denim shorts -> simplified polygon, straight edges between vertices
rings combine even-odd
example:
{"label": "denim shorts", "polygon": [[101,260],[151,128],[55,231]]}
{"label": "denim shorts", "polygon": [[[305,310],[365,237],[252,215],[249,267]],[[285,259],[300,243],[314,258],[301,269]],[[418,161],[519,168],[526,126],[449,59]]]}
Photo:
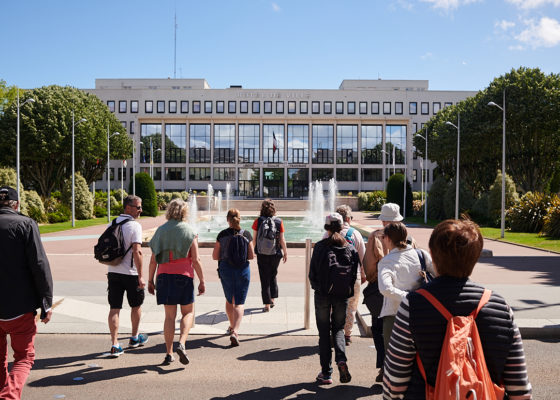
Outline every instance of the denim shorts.
{"label": "denim shorts", "polygon": [[229,303],[235,303],[236,305],[240,305],[244,304],[247,296],[250,280],[250,272],[249,261],[244,268],[236,268],[231,266],[225,261],[220,261],[218,271],[220,279],[226,299]]}
{"label": "denim shorts", "polygon": [[173,274],[164,274],[157,275],[156,281],[156,296],[158,305],[164,304],[165,305],[186,305],[194,303],[194,286],[193,279],[185,275]]}

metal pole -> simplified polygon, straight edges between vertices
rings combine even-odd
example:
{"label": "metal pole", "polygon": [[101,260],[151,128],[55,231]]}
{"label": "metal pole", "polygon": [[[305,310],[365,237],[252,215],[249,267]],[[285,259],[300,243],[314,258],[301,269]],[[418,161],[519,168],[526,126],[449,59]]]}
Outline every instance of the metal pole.
{"label": "metal pole", "polygon": [[110,145],[109,126],[109,122],[107,125],[107,216],[109,224],[111,222],[110,215]]}
{"label": "metal pole", "polygon": [[459,176],[460,154],[460,114],[458,114],[457,137],[457,144],[456,177],[456,188],[455,211],[455,219],[458,219],[459,207]]}
{"label": "metal pole", "polygon": [[72,114],[72,205],[71,203],[72,211],[72,227],[75,227],[75,160],[74,141],[74,137],[75,125],[74,118],[75,120],[74,111],[73,109]]}
{"label": "metal pole", "polygon": [[153,181],[153,148],[152,139],[150,136],[150,176],[152,179]]}
{"label": "metal pole", "polygon": [[502,177],[501,210],[501,238],[504,238],[505,232],[505,186],[506,166],[505,162],[506,146],[506,109],[505,88],[503,94],[503,135],[502,142],[503,140],[502,147]]}
{"label": "metal pole", "polygon": [[17,136],[16,143],[17,141],[16,148],[16,163],[17,181],[16,185],[18,206],[18,212],[20,208],[20,110],[19,91],[18,87],[17,94]]}
{"label": "metal pole", "polygon": [[125,164],[124,163],[124,159],[121,164],[121,204],[123,200],[124,186],[124,168]]}
{"label": "metal pole", "polygon": [[133,176],[131,177],[132,181],[133,193],[134,197],[136,195],[135,188],[135,176],[136,172],[135,165],[136,164],[135,157],[135,149],[136,143],[134,139],[133,140],[133,152],[132,156],[133,168],[132,166],[133,172]]}
{"label": "metal pole", "polygon": [[404,168],[403,175],[403,217],[406,218],[406,197],[407,191],[406,182],[407,178],[406,174],[407,170],[407,166],[406,163]]}
{"label": "metal pole", "polygon": [[304,279],[305,285],[304,311],[304,329],[310,329],[310,289],[309,276],[311,256],[311,252],[312,244],[311,239],[307,238],[305,244],[306,242],[305,253],[305,275]]}
{"label": "metal pole", "polygon": [[424,167],[426,168],[426,180],[425,189],[426,191],[424,205],[424,222],[426,225],[427,221],[427,207],[428,203],[427,188],[428,176],[429,170],[427,166],[428,154],[428,128],[426,125],[425,142],[425,156],[424,160],[426,164]]}

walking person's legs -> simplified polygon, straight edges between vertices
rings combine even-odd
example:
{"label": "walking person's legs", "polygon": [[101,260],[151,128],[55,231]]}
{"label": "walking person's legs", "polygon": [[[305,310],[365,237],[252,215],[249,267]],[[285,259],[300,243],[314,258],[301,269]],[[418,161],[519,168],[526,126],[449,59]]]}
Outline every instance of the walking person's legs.
{"label": "walking person's legs", "polygon": [[319,353],[321,369],[321,372],[317,378],[318,382],[327,384],[333,382],[331,377],[332,371],[331,362],[332,356],[332,352],[330,344],[331,328],[331,323],[330,319],[331,315],[331,306],[328,297],[317,293],[314,293],[314,300],[316,323],[319,335]]}
{"label": "walking person's legs", "polygon": [[257,254],[257,259],[259,275],[261,287],[261,293],[262,301],[264,305],[264,310],[268,312],[269,306],[272,302],[271,298],[271,294],[270,279],[271,281],[270,272],[270,265],[268,261],[267,256]]}
{"label": "walking person's legs", "polygon": [[191,327],[192,327],[194,316],[194,303],[185,305],[181,305],[181,313],[182,315],[180,323],[180,330],[179,343],[177,347],[176,351],[179,357],[181,363],[185,365],[189,363],[190,361],[186,353],[186,342]]}
{"label": "walking person's legs", "polygon": [[118,346],[118,333],[119,327],[120,309],[115,309],[111,308],[109,312],[108,321],[111,337],[111,341],[113,346]]}
{"label": "walking person's legs", "polygon": [[6,385],[8,377],[8,358],[7,337],[7,333],[4,327],[5,323],[0,321],[0,390]]}
{"label": "walking person's legs", "polygon": [[138,337],[140,318],[141,320],[141,306],[138,306],[136,307],[131,308],[131,316],[132,336],[134,337]]}
{"label": "walking person's legs", "polygon": [[361,284],[359,275],[354,285],[354,296],[348,299],[348,306],[346,312],[346,318],[344,328],[344,334],[347,345],[351,343],[351,336],[354,324],[356,311],[357,311],[359,301]]}
{"label": "walking person's legs", "polygon": [[384,349],[386,353],[389,349],[389,344],[390,338],[395,320],[395,316],[387,316],[383,317],[383,335]]}
{"label": "walking person's legs", "polygon": [[175,333],[175,320],[177,312],[177,305],[167,305],[163,305],[165,310],[164,331],[164,337],[166,348],[166,355],[172,355],[173,351],[173,341]]}
{"label": "walking person's legs", "polygon": [[346,321],[346,311],[348,307],[348,299],[333,298],[331,301],[332,306],[331,323],[332,335],[334,339],[335,361],[338,367],[341,383],[348,383],[351,379],[347,364],[347,358],[345,352],[344,326]]}

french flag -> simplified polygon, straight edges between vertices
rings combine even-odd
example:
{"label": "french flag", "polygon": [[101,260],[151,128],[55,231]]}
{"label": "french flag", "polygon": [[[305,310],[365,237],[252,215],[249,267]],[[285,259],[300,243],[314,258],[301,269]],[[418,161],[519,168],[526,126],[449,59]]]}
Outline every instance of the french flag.
{"label": "french flag", "polygon": [[273,152],[274,154],[278,147],[278,145],[277,140],[275,134],[273,130]]}

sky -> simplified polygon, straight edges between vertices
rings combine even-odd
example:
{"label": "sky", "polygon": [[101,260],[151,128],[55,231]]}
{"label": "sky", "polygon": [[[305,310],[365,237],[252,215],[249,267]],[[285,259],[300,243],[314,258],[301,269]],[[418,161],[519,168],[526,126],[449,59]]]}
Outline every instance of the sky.
{"label": "sky", "polygon": [[[96,78],[204,78],[212,88],[225,88],[236,84],[251,89],[337,89],[343,79],[413,79],[429,80],[430,90],[481,90],[495,78],[521,66],[539,68],[546,73],[560,73],[560,0],[301,0],[206,0],[202,1],[158,0],[0,0],[2,49],[0,55],[0,79],[22,88],[31,88],[54,84],[94,89]],[[177,19],[176,38],[176,64],[174,64],[174,15]]]}

